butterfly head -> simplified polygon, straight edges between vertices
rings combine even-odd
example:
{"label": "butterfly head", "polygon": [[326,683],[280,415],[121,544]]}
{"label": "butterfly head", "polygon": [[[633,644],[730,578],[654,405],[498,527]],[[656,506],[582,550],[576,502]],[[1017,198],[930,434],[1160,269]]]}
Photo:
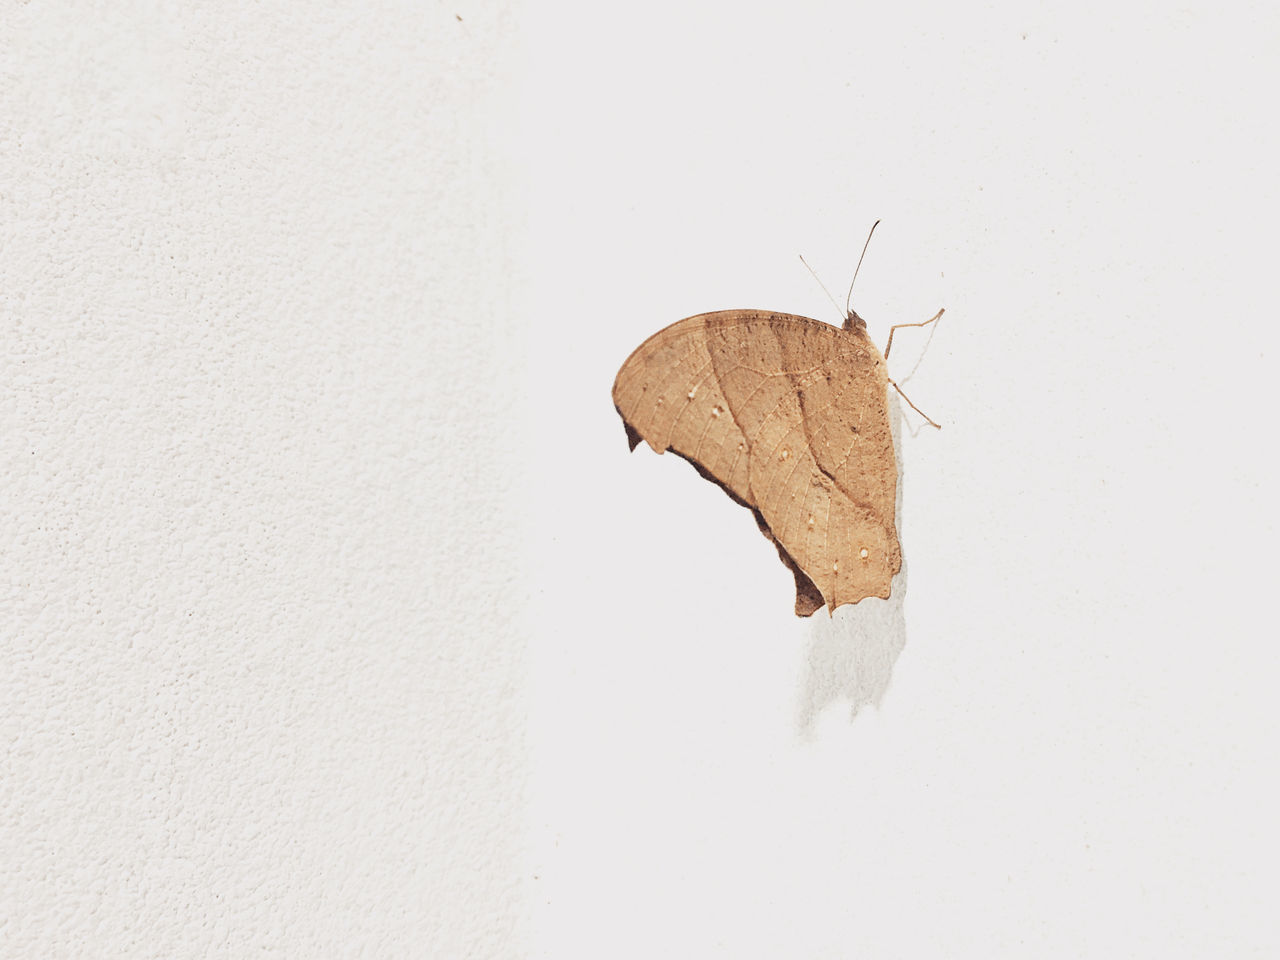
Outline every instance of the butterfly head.
{"label": "butterfly head", "polygon": [[849,308],[843,325],[844,329],[852,332],[865,331],[866,327],[866,321],[861,318],[855,311]]}

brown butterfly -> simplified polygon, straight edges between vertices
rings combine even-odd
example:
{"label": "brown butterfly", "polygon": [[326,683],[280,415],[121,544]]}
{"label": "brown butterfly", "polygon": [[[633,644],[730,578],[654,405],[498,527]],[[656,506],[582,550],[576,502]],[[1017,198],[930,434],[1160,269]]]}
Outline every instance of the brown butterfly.
{"label": "brown butterfly", "polygon": [[[884,359],[866,332],[866,322],[847,305],[843,328],[802,316],[759,310],[727,310],[691,316],[657,332],[632,353],[617,375],[612,393],[632,450],[644,439],[656,452],[673,451],[750,510],[796,580],[796,615],[808,616],[824,605],[831,609],[872,596],[888,598],[892,579],[902,566],[895,520],[897,472],[887,407],[888,374]],[[943,310],[928,321],[892,327],[884,356],[891,350],[893,331],[902,326],[925,326],[942,316]]]}

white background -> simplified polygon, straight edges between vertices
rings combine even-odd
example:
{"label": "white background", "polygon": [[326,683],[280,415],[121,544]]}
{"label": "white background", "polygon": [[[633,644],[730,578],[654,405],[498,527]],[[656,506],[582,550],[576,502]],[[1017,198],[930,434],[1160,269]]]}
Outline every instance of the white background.
{"label": "white background", "polygon": [[[1273,456],[1277,134],[1263,90],[1275,89],[1279,19],[1271,8],[1147,5],[799,5],[541,6],[528,22],[532,70],[522,142],[532,155],[532,374],[539,518],[533,774],[538,956],[908,957],[1271,956],[1280,946],[1273,909],[1277,879]],[[916,403],[945,425],[935,433],[907,411],[902,438],[905,645],[897,652],[892,616],[842,609],[838,625],[794,618],[791,578],[748,514],[677,458],[628,448],[608,391],[626,355],[659,327],[700,311],[755,306],[841,320],[796,258],[802,252],[841,300],[867,229],[880,218],[853,301],[882,346],[889,326],[948,310],[936,331],[899,331],[890,365]]]}
{"label": "white background", "polygon": [[[1276,128],[1271,107],[1280,19],[1268,6],[776,5],[416,4],[30,3],[0,5],[0,401],[0,955],[19,957],[1273,956],[1276,950],[1274,506]],[[870,223],[881,217],[854,299],[881,344],[890,325],[948,312],[935,331],[901,331],[890,367],[942,432],[901,421],[901,529],[907,569],[892,600],[797,620],[789,576],[746,513],[675,457],[629,452],[608,391],[626,354],[658,328],[697,311],[754,306],[840,320],[795,256],[803,252],[833,290],[843,290]]]}

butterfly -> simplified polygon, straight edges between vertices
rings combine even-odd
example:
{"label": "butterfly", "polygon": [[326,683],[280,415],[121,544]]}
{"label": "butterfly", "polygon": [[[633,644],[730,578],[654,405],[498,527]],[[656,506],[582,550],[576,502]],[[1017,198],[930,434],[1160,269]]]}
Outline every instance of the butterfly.
{"label": "butterfly", "polygon": [[824,605],[830,610],[871,597],[889,597],[892,578],[901,568],[902,556],[895,520],[897,473],[886,395],[892,385],[885,362],[895,329],[902,326],[924,326],[940,318],[943,311],[923,323],[894,325],[883,356],[866,333],[866,322],[847,306],[843,327],[797,315],[761,310],[724,310],[687,317],[650,336],[623,364],[613,386],[613,402],[623,420],[631,450],[643,440],[659,454],[670,449],[750,511],[795,578],[797,616],[808,616]]}

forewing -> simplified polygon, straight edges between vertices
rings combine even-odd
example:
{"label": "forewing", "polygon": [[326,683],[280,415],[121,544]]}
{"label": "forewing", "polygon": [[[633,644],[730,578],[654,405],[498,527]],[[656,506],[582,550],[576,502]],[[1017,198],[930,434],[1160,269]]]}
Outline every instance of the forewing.
{"label": "forewing", "polygon": [[745,437],[735,421],[717,379],[707,343],[708,320],[718,314],[703,314],[677,322],[651,337],[628,358],[617,375],[613,389],[614,404],[626,424],[633,449],[640,438],[660,453],[669,449],[687,459],[742,502],[753,506],[748,481],[748,455]]}

